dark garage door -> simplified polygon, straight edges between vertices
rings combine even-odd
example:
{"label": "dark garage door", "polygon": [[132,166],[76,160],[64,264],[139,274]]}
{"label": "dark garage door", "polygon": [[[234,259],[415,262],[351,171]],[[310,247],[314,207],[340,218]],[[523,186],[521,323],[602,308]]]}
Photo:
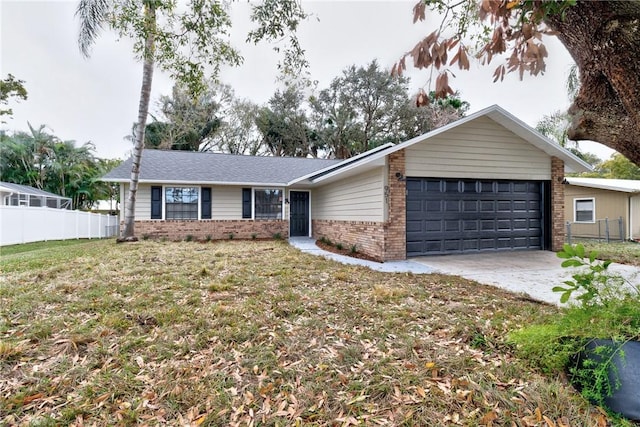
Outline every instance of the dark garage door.
{"label": "dark garage door", "polygon": [[406,227],[407,247],[407,256],[412,256],[522,249],[543,249],[543,183],[536,181],[519,181],[413,178],[407,178],[407,223]]}

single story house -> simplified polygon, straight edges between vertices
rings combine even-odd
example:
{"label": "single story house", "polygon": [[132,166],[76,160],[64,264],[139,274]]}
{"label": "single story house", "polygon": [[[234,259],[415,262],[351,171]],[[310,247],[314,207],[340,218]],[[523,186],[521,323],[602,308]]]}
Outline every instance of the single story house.
{"label": "single story house", "polygon": [[[143,153],[135,213],[136,234],[179,239],[189,235],[198,238],[228,239],[231,235],[238,238],[289,236],[327,237],[382,261],[425,255],[526,249],[558,250],[564,242],[564,173],[591,170],[587,164],[557,144],[543,136],[498,106],[494,105],[418,137],[396,145],[390,143],[345,160],[239,156],[211,153],[147,150]],[[129,159],[107,174],[102,180],[120,183],[122,197],[121,216],[126,210],[126,199],[132,163]]]}
{"label": "single story house", "polygon": [[[565,203],[566,221],[571,223],[572,235],[586,237],[596,237],[604,233],[602,221],[606,219],[610,220],[611,234],[617,238],[621,237],[619,233],[617,219],[622,218],[622,239],[640,240],[640,180],[568,177],[565,180]],[[600,222],[600,228],[598,231],[598,222]]]}
{"label": "single story house", "polygon": [[24,185],[5,182],[0,182],[0,205],[7,206],[48,207],[58,209],[71,209],[71,199],[33,187]]}

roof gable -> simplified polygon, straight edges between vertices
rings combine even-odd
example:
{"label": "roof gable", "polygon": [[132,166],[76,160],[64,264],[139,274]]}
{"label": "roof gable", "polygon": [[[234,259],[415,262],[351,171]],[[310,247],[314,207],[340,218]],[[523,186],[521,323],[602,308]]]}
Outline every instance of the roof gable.
{"label": "roof gable", "polygon": [[[419,143],[426,142],[430,139],[482,117],[487,117],[493,120],[525,141],[549,155],[557,157],[564,161],[566,169],[575,172],[584,172],[591,171],[592,167],[576,156],[553,141],[545,137],[497,105],[493,105],[475,113],[407,141],[396,145],[391,148],[367,157],[357,163],[350,165],[349,170],[363,166],[368,163],[375,162],[397,151],[405,149]],[[314,179],[315,183],[326,179],[333,178],[342,172],[338,170],[331,174]]]}

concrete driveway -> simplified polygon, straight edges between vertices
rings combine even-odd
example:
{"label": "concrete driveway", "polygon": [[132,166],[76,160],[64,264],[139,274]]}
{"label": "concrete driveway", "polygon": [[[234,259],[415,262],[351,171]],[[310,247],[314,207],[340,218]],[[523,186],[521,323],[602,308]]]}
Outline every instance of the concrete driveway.
{"label": "concrete driveway", "polygon": [[[561,267],[562,260],[553,252],[547,251],[516,251],[511,252],[437,256],[411,258],[411,260],[432,268],[438,272],[446,274],[456,275],[485,284],[492,285],[514,292],[527,294],[535,299],[559,305],[559,294],[552,291],[553,287],[562,284],[564,280],[570,279],[575,269],[566,269]],[[608,268],[611,272],[620,274],[636,287],[640,286],[640,271],[638,267],[623,265],[614,263]]]}

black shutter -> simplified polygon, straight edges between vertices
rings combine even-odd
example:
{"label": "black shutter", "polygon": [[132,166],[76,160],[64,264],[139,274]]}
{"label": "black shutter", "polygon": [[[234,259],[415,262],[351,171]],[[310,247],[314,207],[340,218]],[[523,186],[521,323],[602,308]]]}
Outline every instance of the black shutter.
{"label": "black shutter", "polygon": [[162,186],[151,186],[151,219],[162,219]]}
{"label": "black shutter", "polygon": [[212,219],[212,210],[211,191],[211,187],[201,187],[201,219]]}
{"label": "black shutter", "polygon": [[252,193],[251,188],[243,188],[242,191],[242,218],[251,218],[251,195]]}

